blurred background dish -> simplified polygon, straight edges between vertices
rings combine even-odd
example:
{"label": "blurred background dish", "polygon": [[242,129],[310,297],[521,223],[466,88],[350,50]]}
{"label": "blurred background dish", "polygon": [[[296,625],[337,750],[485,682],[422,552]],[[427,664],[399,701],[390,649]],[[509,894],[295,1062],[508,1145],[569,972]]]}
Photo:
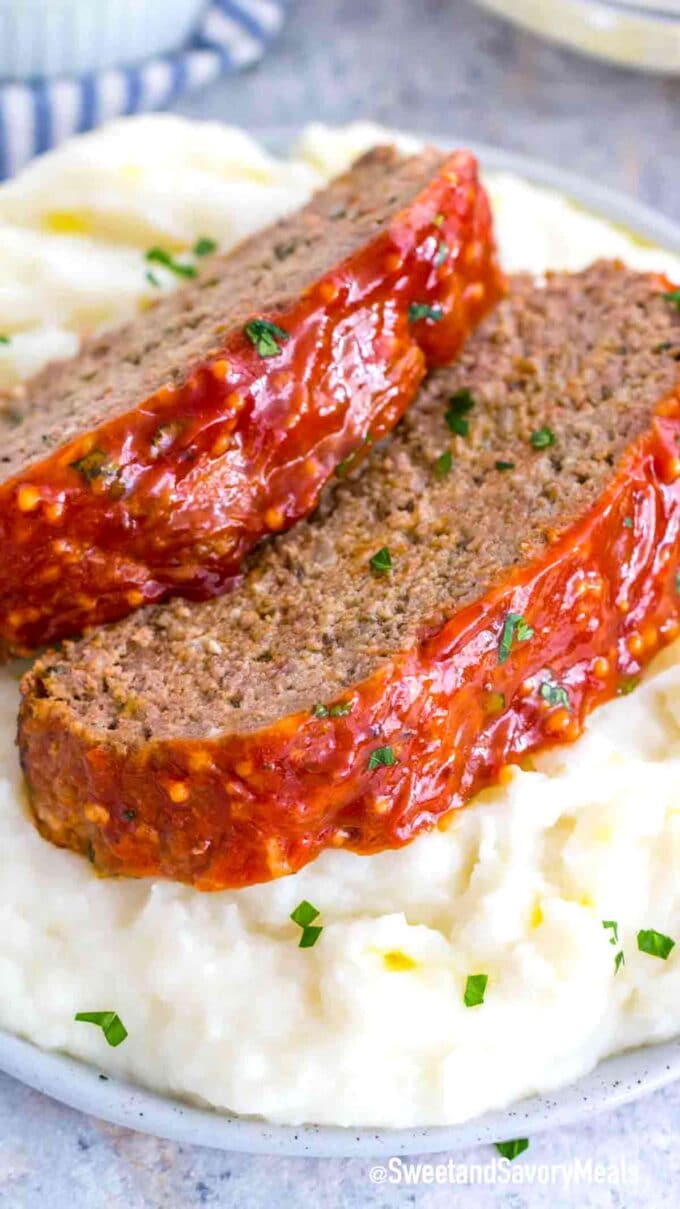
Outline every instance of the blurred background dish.
{"label": "blurred background dish", "polygon": [[536,33],[593,56],[631,67],[656,72],[680,74],[680,0],[477,0],[485,7]]}
{"label": "blurred background dish", "polygon": [[0,0],[0,180],[12,175],[34,156],[48,151],[73,134],[87,131],[115,117],[166,108],[220,77],[242,71],[258,61],[281,31],[288,0],[50,0]]}
{"label": "blurred background dish", "polygon": [[0,78],[17,79],[77,74],[104,69],[172,51],[185,42],[206,5],[205,0],[74,0],[0,0]]}

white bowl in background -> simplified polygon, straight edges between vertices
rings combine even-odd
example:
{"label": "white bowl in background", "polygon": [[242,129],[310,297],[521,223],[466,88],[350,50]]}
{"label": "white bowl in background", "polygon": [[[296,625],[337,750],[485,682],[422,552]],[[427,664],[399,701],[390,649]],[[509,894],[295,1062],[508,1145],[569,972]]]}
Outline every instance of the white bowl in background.
{"label": "white bowl in background", "polygon": [[21,79],[83,74],[145,59],[174,50],[187,40],[205,6],[206,0],[0,0],[0,79]]}

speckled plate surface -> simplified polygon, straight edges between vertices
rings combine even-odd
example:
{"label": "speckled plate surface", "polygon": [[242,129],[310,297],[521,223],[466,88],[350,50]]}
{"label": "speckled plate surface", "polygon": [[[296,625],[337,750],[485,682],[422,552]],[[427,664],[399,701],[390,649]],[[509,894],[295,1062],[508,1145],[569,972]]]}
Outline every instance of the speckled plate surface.
{"label": "speckled plate surface", "polygon": [[[593,1071],[568,1087],[518,1102],[509,1107],[455,1126],[396,1130],[382,1129],[348,1129],[312,1126],[277,1126],[252,1118],[234,1117],[146,1091],[104,1076],[94,1068],[62,1054],[45,1052],[28,1042],[0,1031],[0,1070],[67,1105],[116,1124],[189,1144],[247,1153],[310,1156],[382,1156],[452,1152],[477,1144],[527,1135],[581,1121],[649,1093],[680,1078],[680,1039],[626,1052],[603,1062]],[[531,181],[560,190],[590,210],[680,255],[680,228],[642,204],[587,181],[531,159],[462,140],[477,153],[485,169],[513,172]],[[291,140],[285,131],[269,132],[264,141],[281,148]],[[451,137],[430,136],[442,145],[452,144]]]}

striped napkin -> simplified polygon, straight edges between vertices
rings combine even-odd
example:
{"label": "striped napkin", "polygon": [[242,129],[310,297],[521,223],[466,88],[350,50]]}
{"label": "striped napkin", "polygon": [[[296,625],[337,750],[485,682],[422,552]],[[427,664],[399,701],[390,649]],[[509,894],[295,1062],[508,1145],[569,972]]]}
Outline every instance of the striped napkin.
{"label": "striped napkin", "polygon": [[138,65],[113,69],[76,78],[66,77],[53,80],[0,83],[0,179],[11,176],[32,157],[48,150],[73,134],[89,130],[116,116],[166,108],[184,94],[204,86],[219,75],[237,71],[256,63],[281,28],[288,0],[213,0],[204,13],[191,40],[175,54],[156,57]]}

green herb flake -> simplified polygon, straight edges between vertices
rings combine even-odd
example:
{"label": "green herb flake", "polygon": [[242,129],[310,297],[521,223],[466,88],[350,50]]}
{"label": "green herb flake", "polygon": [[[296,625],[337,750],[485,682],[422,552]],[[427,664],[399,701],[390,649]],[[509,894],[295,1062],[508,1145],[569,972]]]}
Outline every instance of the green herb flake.
{"label": "green herb flake", "polygon": [[602,927],[606,930],[610,930],[612,934],[609,939],[609,943],[614,946],[618,944],[618,925],[617,921],[611,920],[602,920]]}
{"label": "green herb flake", "polygon": [[544,681],[540,687],[540,696],[551,706],[560,706],[570,711],[570,704],[568,694],[565,688],[557,683],[550,681]]}
{"label": "green herb flake", "polygon": [[350,714],[353,711],[354,701],[348,701],[337,703],[329,707],[321,703],[316,704],[313,708],[312,713],[315,718],[323,719],[329,717],[333,718],[344,717]]}
{"label": "green herb flake", "polygon": [[338,463],[335,470],[336,475],[341,478],[345,476],[350,471],[357,460],[363,447],[370,448],[374,441],[372,434],[368,433],[359,448],[354,450]]}
{"label": "green herb flake", "polygon": [[669,292],[665,292],[662,296],[665,300],[671,303],[680,313],[680,288]]}
{"label": "green herb flake", "polygon": [[159,454],[167,451],[172,445],[181,431],[181,425],[177,422],[169,422],[169,423],[158,426],[151,439],[151,448],[155,454]]}
{"label": "green herb flake", "polygon": [[388,547],[381,547],[369,560],[369,564],[372,572],[376,575],[381,575],[389,573],[393,568],[393,564],[390,552]]}
{"label": "green herb flake", "polygon": [[625,959],[624,954],[621,949],[615,956],[615,974],[617,974],[622,965],[625,965]]}
{"label": "green herb flake", "polygon": [[633,692],[640,682],[640,678],[636,676],[622,678],[617,688],[617,696],[626,696]]}
{"label": "green herb flake", "polygon": [[445,419],[450,431],[462,437],[467,437],[469,433],[469,421],[464,417],[475,405],[475,399],[468,388],[462,388],[449,398],[449,405],[445,415]]}
{"label": "green herb flake", "polygon": [[388,767],[396,764],[397,760],[392,747],[388,745],[376,748],[370,755],[368,763],[368,770],[373,771],[382,766]]}
{"label": "green herb flake", "polygon": [[159,264],[177,276],[188,278],[194,278],[197,274],[197,270],[194,265],[186,264],[179,262],[167,251],[159,247],[152,247],[146,254],[145,258],[147,262]]}
{"label": "green herb flake", "polygon": [[281,342],[289,340],[289,333],[277,325],[263,319],[254,319],[244,326],[245,335],[262,358],[277,356],[281,351]]}
{"label": "green herb flake", "polygon": [[500,1142],[496,1142],[495,1145],[498,1152],[502,1157],[512,1161],[529,1148],[529,1140],[524,1138]]}
{"label": "green herb flake", "polygon": [[513,643],[522,643],[532,639],[535,630],[529,625],[521,614],[511,613],[507,614],[504,622],[499,645],[498,661],[501,665],[509,658]]}
{"label": "green herb flake", "polygon": [[537,450],[542,450],[554,445],[557,441],[553,432],[548,426],[544,426],[531,433],[530,442],[533,448]]}
{"label": "green herb flake", "polygon": [[408,309],[408,318],[409,322],[416,322],[426,319],[434,322],[438,322],[442,320],[444,314],[442,306],[436,305],[431,305],[420,303],[412,303]]}
{"label": "green herb flake", "polygon": [[483,1004],[488,980],[487,974],[476,974],[467,976],[464,994],[464,1002],[466,1007],[473,1007]]}
{"label": "green herb flake", "polygon": [[483,699],[484,712],[489,716],[493,717],[503,712],[506,707],[506,698],[504,693],[496,691],[491,691],[486,693]]}
{"label": "green herb flake", "polygon": [[446,450],[437,458],[434,464],[434,472],[437,478],[444,478],[451,472],[453,460],[451,450]]}
{"label": "green herb flake", "polygon": [[304,928],[312,923],[319,916],[320,912],[308,900],[302,900],[290,915],[290,919],[299,926]]}
{"label": "green herb flake", "polygon": [[449,397],[449,410],[454,412],[460,415],[464,415],[474,408],[476,401],[469,388],[465,387],[458,390],[453,395]]}
{"label": "green herb flake", "polygon": [[433,219],[433,224],[439,227],[443,226],[445,219],[444,214],[440,212],[435,215]]}
{"label": "green herb flake", "polygon": [[147,270],[145,276],[148,283],[155,288],[160,288],[161,284],[157,276],[151,270]]}
{"label": "green herb flake", "polygon": [[218,245],[216,241],[208,237],[203,236],[198,238],[193,248],[193,254],[197,257],[203,257],[214,253],[217,249]]}
{"label": "green herb flake", "polygon": [[641,930],[637,932],[637,943],[639,951],[666,961],[675,945],[675,941],[669,937],[653,929]]}
{"label": "green herb flake", "polygon": [[321,925],[312,925],[314,920],[318,918],[320,912],[313,905],[306,900],[302,900],[291,914],[289,918],[302,929],[298,947],[303,948],[313,947],[324,929]]}
{"label": "green herb flake", "polygon": [[100,449],[94,449],[89,453],[71,463],[70,467],[78,473],[89,483],[102,478],[107,484],[115,482],[120,472],[120,467],[110,461],[106,452]]}
{"label": "green herb flake", "polygon": [[335,472],[338,478],[342,478],[349,472],[356,461],[359,452],[355,451],[351,453],[337,464]]}
{"label": "green herb flake", "polygon": [[323,926],[311,926],[303,928],[301,937],[299,943],[299,948],[310,948],[314,946],[319,938],[323,930]]}
{"label": "green herb flake", "polygon": [[0,334],[0,345],[10,345],[11,339],[8,335]]}
{"label": "green herb flake", "polygon": [[126,1029],[117,1013],[110,1011],[101,1011],[97,1012],[80,1012],[75,1015],[75,1021],[91,1023],[101,1028],[108,1044],[112,1047],[118,1046],[127,1038],[128,1034]]}
{"label": "green herb flake", "polygon": [[495,463],[495,469],[501,472],[510,471],[515,469],[515,463],[510,461],[498,460]]}
{"label": "green herb flake", "polygon": [[470,425],[466,418],[452,411],[447,411],[445,417],[448,427],[453,433],[462,437],[468,437]]}
{"label": "green herb flake", "polygon": [[437,252],[434,262],[434,267],[440,267],[447,259],[449,255],[449,247],[445,240],[440,240],[438,245]]}
{"label": "green herb flake", "polygon": [[631,516],[626,516],[623,520],[623,526],[628,529],[633,529],[633,520]]}

